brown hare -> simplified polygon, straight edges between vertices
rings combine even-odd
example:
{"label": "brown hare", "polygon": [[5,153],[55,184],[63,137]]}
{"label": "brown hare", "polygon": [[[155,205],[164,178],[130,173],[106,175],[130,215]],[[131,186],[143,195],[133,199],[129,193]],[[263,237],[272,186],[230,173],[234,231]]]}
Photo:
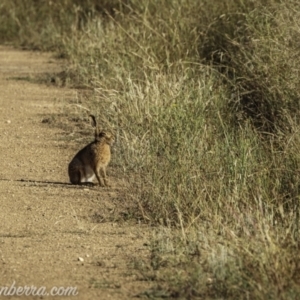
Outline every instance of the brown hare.
{"label": "brown hare", "polygon": [[96,175],[96,177],[100,186],[109,186],[106,173],[106,168],[110,161],[111,157],[111,146],[114,142],[114,137],[111,132],[100,130],[97,126],[96,118],[92,115],[89,116],[92,118],[92,124],[95,129],[95,140],[86,146],[77,153],[70,163],[68,167],[68,172],[71,184],[91,183],[94,179]]}

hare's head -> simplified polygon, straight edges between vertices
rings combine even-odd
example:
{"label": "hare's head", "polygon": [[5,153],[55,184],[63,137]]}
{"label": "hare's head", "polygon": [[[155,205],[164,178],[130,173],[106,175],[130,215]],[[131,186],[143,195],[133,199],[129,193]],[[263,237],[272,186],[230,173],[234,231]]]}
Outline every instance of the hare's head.
{"label": "hare's head", "polygon": [[105,140],[105,143],[111,145],[109,146],[113,145],[114,141],[115,141],[115,137],[114,136],[111,132],[107,131],[100,131],[98,138],[98,139]]}
{"label": "hare's head", "polygon": [[90,116],[92,120],[92,124],[95,129],[95,141],[105,140],[105,143],[111,145],[113,144],[115,140],[114,136],[110,131],[100,130],[97,124],[95,116],[91,115]]}

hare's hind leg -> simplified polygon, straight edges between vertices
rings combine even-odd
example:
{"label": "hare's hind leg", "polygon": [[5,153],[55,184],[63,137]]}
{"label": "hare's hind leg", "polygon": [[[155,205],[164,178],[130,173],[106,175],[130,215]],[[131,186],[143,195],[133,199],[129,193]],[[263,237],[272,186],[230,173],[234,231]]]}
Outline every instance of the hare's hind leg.
{"label": "hare's hind leg", "polygon": [[70,181],[73,184],[79,184],[81,180],[81,175],[80,168],[78,168],[78,163],[77,165],[76,161],[72,160],[68,167],[68,173]]}
{"label": "hare's hind leg", "polygon": [[70,172],[69,173],[70,182],[73,184],[80,184],[81,180],[81,175],[79,170],[72,170],[74,171]]}

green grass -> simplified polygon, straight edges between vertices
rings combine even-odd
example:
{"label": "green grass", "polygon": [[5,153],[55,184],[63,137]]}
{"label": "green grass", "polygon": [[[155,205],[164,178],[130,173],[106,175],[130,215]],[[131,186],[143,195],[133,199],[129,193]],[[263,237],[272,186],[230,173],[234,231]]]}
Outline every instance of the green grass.
{"label": "green grass", "polygon": [[156,230],[151,246],[151,261],[136,263],[144,280],[153,281],[153,288],[143,294],[152,297],[218,299],[297,299],[300,291],[299,238],[299,170],[300,164],[298,67],[300,63],[298,39],[300,28],[300,4],[294,0],[236,1],[205,1],[187,0],[149,1],[145,0],[109,1],[70,1],[4,1],[0,6],[0,40],[21,47],[55,51],[57,56],[69,59],[63,81],[74,87],[87,88],[88,92],[71,114],[83,121],[86,117],[86,108],[97,114],[103,127],[111,127],[117,132],[117,146],[113,164],[129,179],[131,188],[124,197],[135,202],[129,215],[155,226]]}

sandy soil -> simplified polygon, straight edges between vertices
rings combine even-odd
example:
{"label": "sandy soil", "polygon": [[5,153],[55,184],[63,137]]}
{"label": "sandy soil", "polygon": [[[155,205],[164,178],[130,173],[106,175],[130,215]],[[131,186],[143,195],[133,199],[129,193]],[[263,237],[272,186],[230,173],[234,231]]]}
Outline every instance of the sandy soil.
{"label": "sandy soil", "polygon": [[[54,116],[61,110],[60,105],[75,98],[77,91],[34,82],[30,79],[45,73],[59,71],[59,66],[50,54],[15,50],[5,47],[0,47],[0,150],[1,156],[0,187],[0,288],[15,286],[15,287],[34,286],[38,288],[45,287],[48,294],[53,287],[76,287],[78,294],[76,299],[131,299],[138,293],[147,289],[147,282],[141,281],[133,267],[134,259],[145,258],[149,255],[146,244],[149,237],[149,230],[142,225],[129,224],[124,221],[109,222],[109,216],[122,204],[122,183],[124,179],[115,177],[112,165],[108,170],[114,188],[89,187],[73,186],[68,183],[67,168],[68,163],[78,149],[78,145],[70,137],[66,139],[67,132],[44,121],[46,116]],[[51,299],[51,296],[38,297],[22,295],[27,299]],[[4,299],[21,299],[16,296],[8,296]]]}

